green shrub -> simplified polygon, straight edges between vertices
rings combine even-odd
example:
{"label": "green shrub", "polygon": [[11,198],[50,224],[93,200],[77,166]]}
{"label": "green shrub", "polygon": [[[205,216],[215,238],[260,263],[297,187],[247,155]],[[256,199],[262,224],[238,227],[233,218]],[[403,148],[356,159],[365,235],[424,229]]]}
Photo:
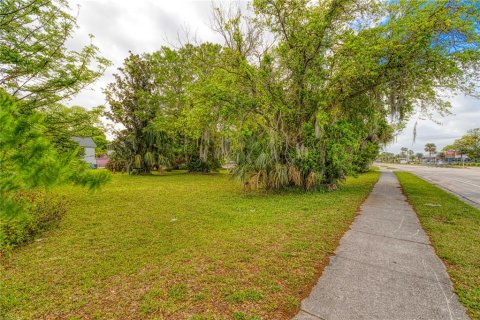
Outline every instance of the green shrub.
{"label": "green shrub", "polygon": [[8,251],[15,247],[32,241],[41,234],[55,226],[60,222],[66,211],[66,200],[60,197],[46,194],[39,192],[20,193],[15,197],[15,202],[24,207],[23,213],[9,218],[3,218],[0,222],[0,253]]}
{"label": "green shrub", "polygon": [[186,169],[190,172],[199,172],[206,173],[219,168],[220,167],[220,163],[218,161],[212,160],[205,161],[196,156],[192,156],[190,160],[188,161],[186,165]]}
{"label": "green shrub", "polygon": [[37,190],[44,190],[49,187],[68,184],[85,186],[92,190],[97,189],[106,183],[111,177],[109,173],[104,170],[90,170],[90,165],[77,156],[77,151],[67,153],[57,150],[47,137],[47,129],[45,125],[45,118],[42,113],[34,111],[24,113],[17,105],[15,99],[0,89],[0,212],[0,220],[9,221],[18,215],[25,214],[25,203],[18,197],[26,192],[33,192]]}
{"label": "green shrub", "polygon": [[112,172],[127,172],[127,161],[122,159],[118,159],[110,158],[106,165],[106,169],[107,169]]}
{"label": "green shrub", "polygon": [[199,158],[194,158],[196,159],[193,159],[187,163],[187,168],[189,172],[208,172],[210,171],[210,167],[208,163],[204,161]]}

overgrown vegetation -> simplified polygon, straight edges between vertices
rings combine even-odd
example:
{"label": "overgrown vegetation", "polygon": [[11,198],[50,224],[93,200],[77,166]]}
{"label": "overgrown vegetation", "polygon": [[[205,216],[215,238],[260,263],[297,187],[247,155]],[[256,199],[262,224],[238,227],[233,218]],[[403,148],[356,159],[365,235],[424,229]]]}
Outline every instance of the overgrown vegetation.
{"label": "overgrown vegetation", "polygon": [[[45,135],[45,130],[42,114],[35,112],[25,114],[18,108],[13,98],[0,90],[0,122],[2,126],[0,133],[0,226],[0,251],[13,244],[24,242],[21,238],[30,239],[34,232],[27,231],[31,229],[43,229],[42,222],[38,220],[39,216],[57,215],[55,211],[56,201],[49,205],[41,202],[30,201],[25,195],[43,192],[50,187],[61,184],[74,184],[86,186],[91,189],[95,189],[106,182],[110,176],[105,172],[95,172],[88,170],[88,165],[77,157],[77,152],[62,153],[52,145]],[[51,212],[36,212],[40,205],[43,211],[53,210]],[[12,225],[19,226],[13,231],[8,228]],[[21,234],[23,229],[22,225],[25,225],[25,234]],[[38,226],[31,225],[38,221]]]}
{"label": "overgrown vegetation", "polygon": [[[480,254],[480,241],[480,210],[468,205],[452,195],[409,173],[403,172],[396,172],[403,189],[414,208],[424,228],[429,235],[439,257],[444,261],[450,276],[454,284],[455,290],[461,302],[467,309],[472,319],[480,319]],[[425,204],[435,204],[435,206],[429,206]]]}
{"label": "overgrown vegetation", "polygon": [[111,182],[94,194],[77,187],[63,187],[57,191],[69,201],[69,210],[59,226],[42,237],[42,241],[34,242],[0,261],[0,318],[130,318],[134,315],[143,319],[290,319],[296,312],[301,300],[318,278],[319,272],[353,220],[356,209],[371,190],[379,176],[379,172],[370,172],[348,180],[335,192],[257,192],[245,193],[239,184],[225,174],[195,175],[176,171],[160,175],[138,176],[115,174]]}
{"label": "overgrown vegetation", "polygon": [[58,225],[60,221],[65,214],[67,209],[66,202],[63,198],[39,192],[32,192],[28,193],[17,193],[14,201],[18,203],[27,204],[28,210],[7,219],[0,219],[0,256],[7,254],[15,247],[21,245],[31,242],[37,237],[45,232]]}
{"label": "overgrown vegetation", "polygon": [[57,103],[77,93],[98,78],[109,64],[109,61],[99,56],[98,48],[92,43],[88,44],[78,51],[69,50],[66,46],[67,39],[71,38],[76,28],[76,17],[65,0],[5,0],[0,3],[0,87],[21,102],[25,112]]}
{"label": "overgrown vegetation", "polygon": [[[255,0],[251,11],[245,13],[219,9],[214,10],[214,26],[224,40],[224,45],[186,43],[178,49],[163,48],[151,54],[130,54],[115,81],[107,88],[106,94],[111,110],[108,117],[126,127],[119,135],[116,143],[118,155],[126,161],[128,172],[149,172],[161,164],[182,163],[204,172],[219,160],[235,162],[236,167],[233,173],[249,187],[272,189],[291,187],[310,189],[322,183],[333,187],[348,175],[366,170],[378,153],[379,145],[390,140],[395,130],[417,107],[427,114],[433,111],[445,112],[450,107],[440,94],[443,90],[456,90],[469,94],[474,93],[478,84],[479,36],[475,23],[480,17],[475,4],[469,1],[390,1],[381,2],[336,0],[314,2],[303,0],[287,1]],[[393,122],[387,122],[389,115],[393,116]]]}
{"label": "overgrown vegetation", "polygon": [[0,2],[0,224],[0,250],[5,250],[13,246],[29,241],[41,232],[57,222],[64,212],[62,203],[47,195],[34,201],[28,195],[46,192],[48,188],[62,184],[76,184],[95,189],[106,182],[109,176],[106,172],[90,172],[86,164],[80,159],[78,146],[70,139],[75,135],[92,135],[102,148],[106,145],[105,135],[99,123],[100,110],[88,111],[79,107],[67,108],[60,103],[96,80],[110,63],[98,55],[98,49],[92,44],[88,44],[79,51],[67,50],[66,43],[76,29],[76,20],[65,0],[8,0]]}

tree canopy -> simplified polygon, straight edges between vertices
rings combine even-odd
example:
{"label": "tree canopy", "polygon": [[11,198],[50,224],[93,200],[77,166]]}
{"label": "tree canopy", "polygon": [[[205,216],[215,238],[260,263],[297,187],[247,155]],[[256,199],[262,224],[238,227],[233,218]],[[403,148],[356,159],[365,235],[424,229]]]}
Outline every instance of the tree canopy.
{"label": "tree canopy", "polygon": [[71,140],[71,135],[93,135],[100,143],[106,139],[99,123],[100,110],[87,111],[79,107],[67,108],[60,103],[97,79],[103,72],[109,61],[98,55],[98,49],[91,43],[77,51],[67,49],[66,42],[72,35],[76,27],[76,20],[65,0],[6,0],[0,2],[0,205],[0,220],[24,213],[28,214],[28,200],[25,194],[41,191],[57,184],[70,183],[83,185],[94,189],[105,183],[110,176],[105,172],[95,172],[88,170],[88,165],[79,158],[77,147]]}
{"label": "tree canopy", "polygon": [[105,172],[95,172],[88,169],[88,165],[76,156],[76,152],[61,154],[45,136],[45,129],[43,116],[38,113],[27,115],[23,114],[16,104],[14,99],[0,89],[0,122],[2,126],[0,134],[0,218],[11,217],[22,212],[28,202],[19,196],[20,193],[35,190],[41,190],[61,183],[70,183],[87,186],[91,189],[97,188],[109,179],[109,175]]}
{"label": "tree canopy", "polygon": [[98,78],[109,64],[109,61],[99,56],[97,47],[91,43],[85,46],[79,51],[68,50],[65,43],[72,35],[76,28],[76,19],[66,0],[5,0],[0,3],[0,86],[19,101],[22,101],[21,107],[25,109],[32,109],[58,102],[77,93]]}
{"label": "tree canopy", "polygon": [[480,159],[480,128],[476,128],[468,130],[467,134],[456,140],[454,142],[451,146],[451,149],[455,151],[462,156],[467,154],[470,159]]}
{"label": "tree canopy", "polygon": [[436,145],[433,143],[427,143],[425,146],[424,150],[429,153],[429,158],[431,158],[431,154],[434,153],[436,153],[437,149]]}
{"label": "tree canopy", "polygon": [[409,1],[379,2],[342,0],[308,1],[258,0],[253,2],[253,12],[247,13],[215,9],[215,28],[224,37],[224,44],[187,44],[176,50],[164,48],[152,54],[132,55],[126,59],[120,74],[105,92],[111,109],[110,118],[124,124],[125,129],[120,136],[132,164],[136,163],[139,171],[148,172],[161,160],[167,159],[171,163],[197,163],[197,167],[212,168],[207,164],[220,161],[232,161],[235,165],[233,173],[244,181],[246,187],[281,188],[291,186],[309,189],[321,184],[333,186],[347,175],[366,170],[378,153],[380,145],[389,141],[395,131],[417,108],[426,113],[448,111],[449,103],[442,99],[442,91],[451,90],[474,94],[478,84],[479,38],[477,23],[479,15],[474,3],[469,1]]}
{"label": "tree canopy", "polygon": [[103,107],[99,107],[88,110],[82,107],[78,106],[67,107],[58,103],[39,108],[39,112],[44,116],[45,135],[60,151],[69,152],[78,147],[78,144],[72,140],[72,137],[92,137],[97,146],[96,151],[97,155],[102,155],[106,153],[107,147],[107,141],[105,133],[105,126],[100,117],[102,116],[104,111]]}

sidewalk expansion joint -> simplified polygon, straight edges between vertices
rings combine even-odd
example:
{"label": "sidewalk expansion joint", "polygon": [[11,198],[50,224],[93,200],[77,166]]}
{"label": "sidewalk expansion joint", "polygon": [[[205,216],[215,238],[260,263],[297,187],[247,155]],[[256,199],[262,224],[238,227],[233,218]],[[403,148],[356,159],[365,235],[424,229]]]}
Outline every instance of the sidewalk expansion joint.
{"label": "sidewalk expansion joint", "polygon": [[[364,207],[368,207],[373,209],[377,209],[389,211],[406,212],[410,213],[413,212],[409,209],[403,209],[399,210],[392,207],[388,207],[373,205],[366,204],[362,204],[360,207],[361,210],[363,206]],[[389,201],[386,199],[382,201]]]}
{"label": "sidewalk expansion joint", "polygon": [[374,236],[383,237],[396,240],[402,241],[419,244],[431,247],[431,244],[429,243],[422,242],[413,240],[403,239],[393,237],[385,235],[377,234],[363,231],[359,230],[356,230],[355,227],[353,227],[349,230],[356,232],[362,233]]}
{"label": "sidewalk expansion joint", "polygon": [[[359,210],[360,214],[358,215],[356,219],[360,218],[361,217],[364,219],[370,219],[378,221],[391,221],[393,220],[386,217],[371,216],[368,212],[364,210]],[[419,222],[417,217],[416,216],[407,217],[409,216],[404,215],[399,217],[406,217],[411,218],[413,219],[414,217],[418,220],[416,221],[408,221],[404,223],[411,224],[418,224]]]}
{"label": "sidewalk expansion joint", "polygon": [[337,254],[337,255],[334,256],[340,258],[347,260],[353,261],[367,266],[373,267],[377,269],[384,270],[404,275],[411,277],[416,278],[422,279],[430,282],[437,283],[439,282],[446,285],[449,285],[449,283],[445,281],[435,279],[414,274],[409,273],[396,270],[386,267],[384,267],[370,263],[362,261],[352,258]]}
{"label": "sidewalk expansion joint", "polygon": [[300,310],[305,313],[318,319],[322,320],[326,320],[326,319],[319,316],[306,310],[302,308]]}

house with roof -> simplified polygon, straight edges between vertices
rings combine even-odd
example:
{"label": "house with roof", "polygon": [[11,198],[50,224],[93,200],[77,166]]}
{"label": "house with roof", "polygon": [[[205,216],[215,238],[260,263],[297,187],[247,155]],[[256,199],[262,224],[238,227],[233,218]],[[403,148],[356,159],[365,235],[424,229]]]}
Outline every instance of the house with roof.
{"label": "house with roof", "polygon": [[84,160],[88,163],[93,167],[97,166],[96,160],[95,153],[96,144],[95,143],[91,137],[72,137],[72,140],[78,143],[84,150],[84,157],[83,155]]}

